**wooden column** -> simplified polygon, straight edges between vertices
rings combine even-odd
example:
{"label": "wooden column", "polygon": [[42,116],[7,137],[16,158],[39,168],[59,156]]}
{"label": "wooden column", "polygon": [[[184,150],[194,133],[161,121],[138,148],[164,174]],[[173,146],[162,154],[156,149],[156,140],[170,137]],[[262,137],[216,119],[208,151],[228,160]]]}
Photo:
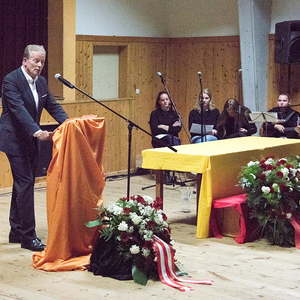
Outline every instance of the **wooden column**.
{"label": "wooden column", "polygon": [[75,0],[52,0],[48,2],[48,81],[50,90],[54,95],[64,99],[64,102],[75,102],[75,90],[68,88],[54,78],[55,74],[59,73],[69,81],[75,84],[75,71],[76,59],[75,55],[76,51],[75,34]]}

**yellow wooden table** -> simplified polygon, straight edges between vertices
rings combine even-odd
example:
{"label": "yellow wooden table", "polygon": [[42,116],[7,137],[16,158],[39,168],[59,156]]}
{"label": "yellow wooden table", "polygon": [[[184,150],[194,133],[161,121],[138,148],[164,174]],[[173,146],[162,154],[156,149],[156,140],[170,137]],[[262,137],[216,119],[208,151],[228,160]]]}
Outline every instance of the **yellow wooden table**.
{"label": "yellow wooden table", "polygon": [[196,237],[200,238],[204,238],[208,237],[209,229],[209,222],[212,199],[230,196],[241,193],[241,189],[238,185],[238,178],[241,167],[251,160],[261,159],[267,156],[281,157],[300,154],[300,139],[291,139],[252,136],[246,137],[223,140],[198,144],[190,144],[173,147],[179,151],[175,152],[166,147],[163,148],[149,149],[142,151],[143,162],[142,167],[147,169],[162,170],[171,170],[187,172],[202,173],[202,178],[199,199]]}

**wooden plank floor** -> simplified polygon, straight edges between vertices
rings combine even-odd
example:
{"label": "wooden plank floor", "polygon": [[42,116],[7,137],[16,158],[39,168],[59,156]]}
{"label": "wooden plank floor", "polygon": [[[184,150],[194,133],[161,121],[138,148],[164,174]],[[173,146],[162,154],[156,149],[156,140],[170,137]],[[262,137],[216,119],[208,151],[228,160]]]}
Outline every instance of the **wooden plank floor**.
{"label": "wooden plank floor", "polygon": [[[56,272],[50,273],[36,270],[31,267],[31,252],[22,248],[18,245],[8,243],[8,227],[9,194],[1,193],[0,199],[0,299],[129,299],[133,300],[138,299],[223,299],[300,299],[300,250],[293,248],[282,248],[269,245],[264,241],[240,245],[235,243],[231,238],[213,239],[195,239],[195,194],[188,205],[182,205],[180,187],[173,188],[167,187],[165,191],[165,210],[169,218],[172,230],[172,236],[175,241],[176,255],[182,269],[187,272],[195,279],[211,279],[215,282],[213,286],[195,286],[192,292],[183,293],[165,286],[159,282],[150,281],[145,288],[130,281],[119,281],[94,275],[86,271],[62,272]],[[47,234],[45,188],[36,189],[36,210],[37,228],[39,236],[46,242]],[[105,204],[112,202],[126,194],[126,177],[121,179],[107,182],[104,194]],[[131,179],[131,194],[145,194],[154,196],[154,188],[141,191],[142,186],[154,183],[153,179],[148,176],[136,176]],[[192,212],[186,213],[181,211],[188,206]]]}

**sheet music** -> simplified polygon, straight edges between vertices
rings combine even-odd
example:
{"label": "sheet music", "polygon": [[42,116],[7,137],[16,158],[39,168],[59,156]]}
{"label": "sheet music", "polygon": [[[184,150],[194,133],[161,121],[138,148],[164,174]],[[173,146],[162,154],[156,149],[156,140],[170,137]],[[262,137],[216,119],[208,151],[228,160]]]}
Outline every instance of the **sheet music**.
{"label": "sheet music", "polygon": [[253,112],[249,114],[250,118],[252,122],[252,123],[257,122],[269,122],[276,123],[284,120],[278,120],[278,114],[275,112]]}
{"label": "sheet music", "polygon": [[[201,126],[203,125],[196,123],[192,123],[191,127],[190,132],[194,134],[199,134],[200,136],[202,132],[201,130]],[[204,125],[204,132],[207,134],[211,134],[213,129],[214,125]]]}

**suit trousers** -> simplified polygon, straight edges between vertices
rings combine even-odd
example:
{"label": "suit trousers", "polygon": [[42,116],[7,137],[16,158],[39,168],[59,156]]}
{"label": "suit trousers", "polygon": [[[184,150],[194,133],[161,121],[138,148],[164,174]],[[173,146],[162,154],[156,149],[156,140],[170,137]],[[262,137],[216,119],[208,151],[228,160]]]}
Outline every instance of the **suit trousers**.
{"label": "suit trousers", "polygon": [[37,166],[38,158],[38,150],[35,153],[23,155],[12,155],[6,154],[10,163],[13,179],[13,185],[11,201],[9,221],[10,223],[12,233],[20,237],[22,241],[36,239],[35,225],[34,196],[35,171]]}

